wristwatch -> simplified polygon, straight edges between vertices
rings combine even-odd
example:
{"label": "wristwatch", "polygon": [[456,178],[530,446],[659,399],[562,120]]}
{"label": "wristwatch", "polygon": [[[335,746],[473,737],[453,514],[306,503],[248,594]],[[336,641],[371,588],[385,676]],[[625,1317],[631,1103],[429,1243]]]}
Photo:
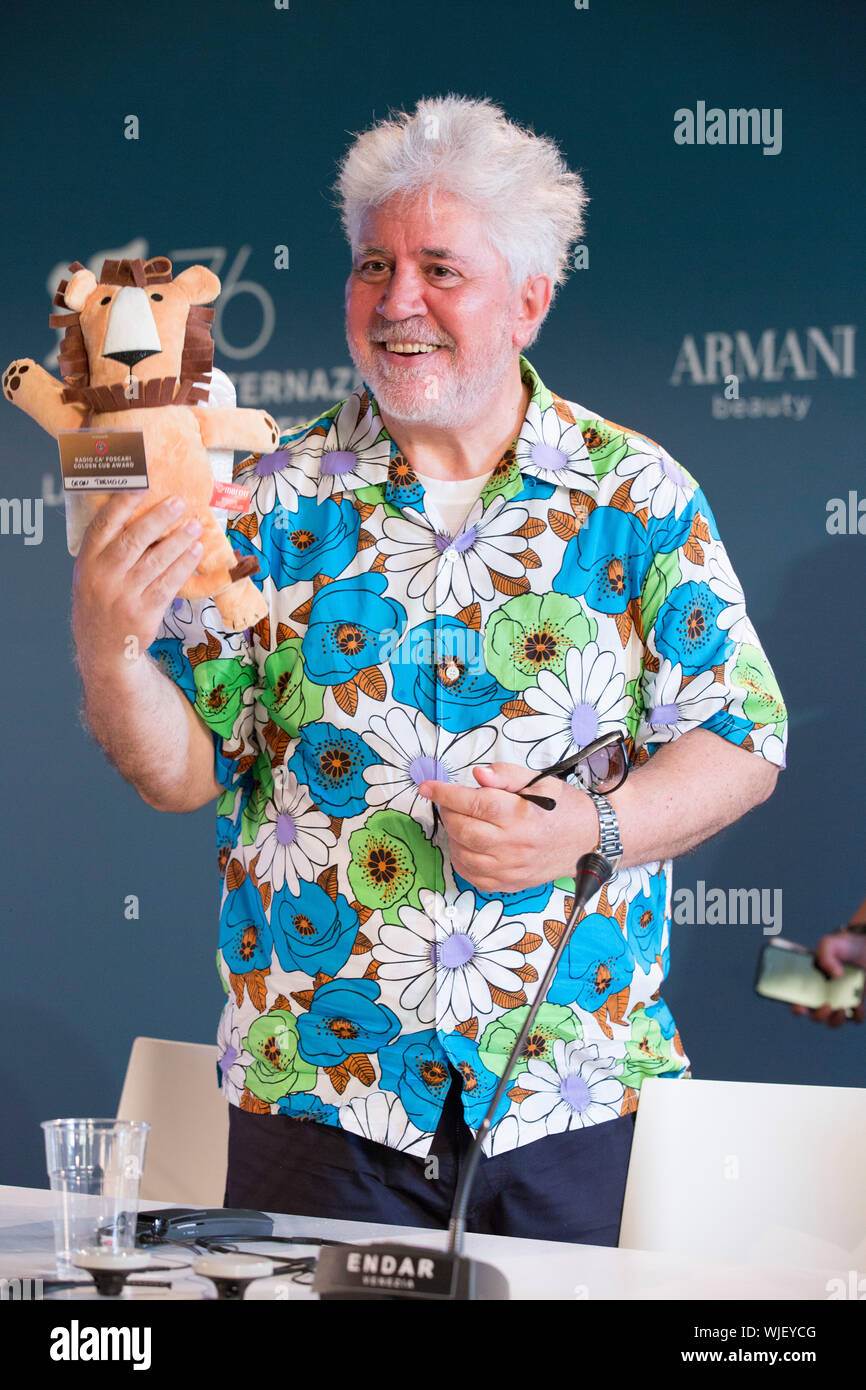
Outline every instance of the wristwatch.
{"label": "wristwatch", "polygon": [[624,853],[620,837],[618,821],[611,803],[601,794],[595,791],[589,791],[588,795],[591,797],[598,815],[600,828],[600,839],[595,851],[607,859],[615,872]]}

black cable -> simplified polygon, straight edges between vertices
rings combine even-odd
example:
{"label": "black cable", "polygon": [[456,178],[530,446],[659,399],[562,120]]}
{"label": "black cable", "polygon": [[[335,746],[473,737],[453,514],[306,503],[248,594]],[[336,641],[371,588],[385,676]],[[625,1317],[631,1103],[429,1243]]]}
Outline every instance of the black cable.
{"label": "black cable", "polygon": [[219,1253],[236,1253],[236,1243],[243,1241],[250,1241],[258,1244],[268,1242],[274,1243],[308,1245],[314,1246],[329,1245],[343,1245],[344,1241],[315,1236],[252,1235],[232,1237],[232,1244],[223,1244],[216,1238],[201,1243],[206,1244],[209,1251]]}

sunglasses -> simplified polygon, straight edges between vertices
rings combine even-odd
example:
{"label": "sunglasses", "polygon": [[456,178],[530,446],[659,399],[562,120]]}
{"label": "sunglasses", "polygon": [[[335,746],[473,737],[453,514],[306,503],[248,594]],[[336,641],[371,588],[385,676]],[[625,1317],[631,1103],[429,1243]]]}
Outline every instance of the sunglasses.
{"label": "sunglasses", "polygon": [[[596,791],[604,795],[614,792],[624,783],[629,771],[629,763],[623,735],[616,730],[602,736],[567,758],[536,774],[525,786],[530,787],[545,777],[553,776],[565,781],[573,774],[582,788],[587,791]],[[524,789],[515,794],[547,811],[553,811],[557,805],[555,798],[531,793]],[[435,835],[440,819],[438,808],[433,804],[433,831]]]}
{"label": "sunglasses", "polygon": [[[616,730],[602,736],[567,758],[538,773],[526,786],[531,787],[544,777],[551,776],[564,780],[573,775],[584,791],[595,791],[606,795],[618,789],[626,779],[629,769],[629,763],[623,735]],[[517,794],[546,810],[553,810],[557,802],[551,797],[530,794],[524,789]]]}

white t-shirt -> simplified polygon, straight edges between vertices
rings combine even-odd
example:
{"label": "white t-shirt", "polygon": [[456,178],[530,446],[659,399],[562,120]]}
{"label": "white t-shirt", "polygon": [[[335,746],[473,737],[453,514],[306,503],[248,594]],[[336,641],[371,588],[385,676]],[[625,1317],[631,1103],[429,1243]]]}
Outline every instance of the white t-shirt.
{"label": "white t-shirt", "polygon": [[460,480],[453,480],[430,477],[414,470],[424,488],[424,507],[437,529],[453,537],[458,534],[469,512],[481,493],[492,473],[492,469],[487,473]]}

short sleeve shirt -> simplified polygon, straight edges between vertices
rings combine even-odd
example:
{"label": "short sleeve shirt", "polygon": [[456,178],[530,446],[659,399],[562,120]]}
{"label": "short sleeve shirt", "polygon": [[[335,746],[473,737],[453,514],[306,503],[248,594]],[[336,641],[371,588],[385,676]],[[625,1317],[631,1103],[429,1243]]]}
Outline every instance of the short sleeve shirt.
{"label": "short sleeve shirt", "polygon": [[[192,701],[214,738],[220,902],[218,968],[227,995],[219,1026],[219,1076],[228,1101],[245,1109],[321,1123],[424,1157],[430,1148],[454,1067],[462,1077],[465,1121],[477,1130],[571,910],[573,877],[503,893],[482,892],[454,871],[445,827],[416,788],[428,777],[474,787],[473,767],[501,761],[540,771],[611,729],[622,731],[634,769],[688,731],[701,727],[780,768],[785,762],[786,710],[706,498],[694,478],[655,442],[551,391],[524,356],[519,369],[532,394],[520,432],[495,468],[456,536],[441,535],[425,510],[424,487],[384,425],[368,384],[283,439],[274,454],[247,458],[234,471],[252,499],[228,532],[235,550],[255,557],[269,614],[247,633],[226,633],[213,602],[175,599],[149,652]],[[591,899],[573,932],[485,1142],[485,1153],[504,1152],[550,1134],[616,1118],[635,1109],[645,1077],[687,1078],[690,1064],[661,990],[669,967],[672,865],[664,860],[621,870]]]}

